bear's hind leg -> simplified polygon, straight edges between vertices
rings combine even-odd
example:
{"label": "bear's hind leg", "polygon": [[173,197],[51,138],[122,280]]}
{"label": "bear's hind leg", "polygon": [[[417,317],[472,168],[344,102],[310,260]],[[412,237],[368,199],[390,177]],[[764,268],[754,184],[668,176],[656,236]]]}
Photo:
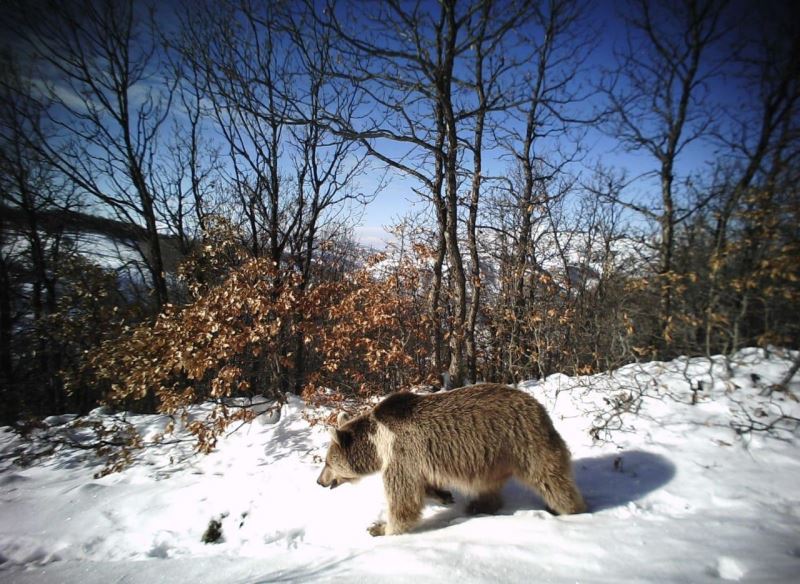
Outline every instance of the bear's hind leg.
{"label": "bear's hind leg", "polygon": [[533,462],[526,473],[518,478],[541,495],[549,509],[558,514],[574,514],[586,511],[586,505],[582,496],[575,483],[572,473],[569,455],[559,456],[550,459]]}

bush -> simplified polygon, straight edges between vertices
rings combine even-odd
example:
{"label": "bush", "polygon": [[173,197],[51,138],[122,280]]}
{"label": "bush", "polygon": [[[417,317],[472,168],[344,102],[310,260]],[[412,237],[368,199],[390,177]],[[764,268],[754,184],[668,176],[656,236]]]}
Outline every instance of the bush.
{"label": "bush", "polygon": [[429,367],[426,331],[429,327],[427,314],[416,293],[420,288],[421,270],[413,260],[403,260],[387,272],[385,255],[375,255],[363,268],[352,273],[342,281],[325,283],[314,288],[309,295],[309,302],[322,317],[315,330],[313,347],[320,360],[318,368],[310,377],[304,389],[304,397],[311,400],[332,399],[332,395],[362,399],[391,392],[417,384],[430,382],[434,376]]}
{"label": "bush", "polygon": [[[281,400],[283,396],[278,386],[279,376],[289,365],[283,352],[283,339],[292,334],[293,315],[303,310],[295,291],[298,277],[294,274],[277,271],[266,258],[251,259],[232,271],[222,284],[210,289],[195,301],[180,309],[170,306],[152,323],[145,323],[128,330],[120,339],[110,339],[88,355],[84,366],[95,382],[109,387],[104,402],[115,408],[154,410],[180,420],[196,438],[198,450],[206,452],[213,448],[219,435],[231,422],[252,418],[250,409],[233,407],[232,397],[262,395],[274,400]],[[210,400],[216,404],[204,420],[190,420],[189,406]]]}

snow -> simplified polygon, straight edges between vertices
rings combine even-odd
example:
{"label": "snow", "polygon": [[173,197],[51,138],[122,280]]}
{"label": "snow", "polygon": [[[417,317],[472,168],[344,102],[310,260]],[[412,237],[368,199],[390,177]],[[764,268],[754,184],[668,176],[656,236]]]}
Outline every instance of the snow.
{"label": "snow", "polygon": [[[276,422],[265,414],[221,440],[217,450],[207,456],[193,455],[185,442],[143,452],[128,470],[96,479],[91,477],[100,468],[89,452],[64,447],[26,467],[13,461],[33,448],[8,429],[0,429],[0,582],[198,582],[202,583],[371,581],[392,582],[794,582],[800,574],[800,463],[797,432],[790,418],[773,425],[770,432],[746,432],[753,421],[769,425],[782,415],[800,418],[800,405],[784,393],[765,391],[786,373],[793,353],[748,349],[729,360],[698,358],[630,365],[607,374],[572,378],[559,374],[520,386],[543,402],[572,450],[577,481],[591,509],[587,514],[557,517],[547,513],[538,497],[512,481],[504,490],[505,505],[496,516],[466,516],[465,499],[457,494],[453,506],[428,504],[421,525],[410,535],[372,538],[365,529],[386,514],[379,475],[330,491],[315,484],[329,439],[326,427],[306,422],[301,401],[291,398]],[[145,433],[156,433],[165,426],[162,416],[129,417]],[[215,545],[200,541],[212,518],[221,521],[223,540]],[[46,432],[72,423],[70,416],[48,418]],[[627,412],[612,416],[609,404],[618,404]],[[789,387],[800,394],[800,378]]]}

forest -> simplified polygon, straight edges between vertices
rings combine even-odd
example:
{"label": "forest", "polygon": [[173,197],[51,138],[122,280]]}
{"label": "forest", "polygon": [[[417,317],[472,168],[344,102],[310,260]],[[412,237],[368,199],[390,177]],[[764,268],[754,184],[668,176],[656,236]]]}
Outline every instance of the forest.
{"label": "forest", "polygon": [[[45,415],[93,411],[162,413],[187,426],[202,451],[211,450],[228,426],[250,420],[253,400],[281,404],[293,393],[312,405],[357,402],[412,386],[455,387],[482,380],[512,384],[557,373],[589,375],[639,361],[732,354],[746,347],[800,347],[800,14],[788,3],[710,0],[634,0],[624,3],[575,0],[380,0],[211,0],[159,3],[131,0],[12,0],[5,4],[0,61],[0,424],[30,426]],[[392,223],[385,248],[368,247],[355,237],[363,209],[389,194],[415,203]],[[92,426],[100,449],[138,448],[143,440],[121,416],[117,424]],[[212,403],[205,417],[188,416],[189,407]]]}

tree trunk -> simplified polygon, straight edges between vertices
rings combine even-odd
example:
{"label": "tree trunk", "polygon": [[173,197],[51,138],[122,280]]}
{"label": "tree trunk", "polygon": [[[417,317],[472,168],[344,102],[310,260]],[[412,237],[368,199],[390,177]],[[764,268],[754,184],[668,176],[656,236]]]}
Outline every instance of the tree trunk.
{"label": "tree trunk", "polygon": [[144,216],[146,225],[148,265],[153,281],[153,285],[158,312],[161,311],[169,301],[163,262],[163,258],[153,205],[149,197],[149,193],[142,194]]}
{"label": "tree trunk", "polygon": [[448,0],[442,4],[446,23],[446,31],[443,40],[443,59],[438,93],[443,117],[446,147],[445,158],[445,199],[447,218],[445,236],[451,273],[453,308],[453,322],[450,338],[450,361],[448,371],[452,385],[456,387],[463,385],[465,372],[465,354],[464,349],[466,317],[466,277],[458,237],[458,184],[457,169],[459,145],[451,92],[457,30],[454,0]]}
{"label": "tree trunk", "polygon": [[472,292],[466,322],[466,347],[467,375],[470,382],[477,382],[477,353],[475,332],[481,297],[481,274],[476,229],[482,179],[482,158],[483,136],[487,107],[483,76],[484,58],[482,40],[485,35],[487,22],[489,15],[490,3],[484,4],[480,38],[475,44],[475,86],[478,104],[472,148],[473,156],[473,175],[467,222],[467,241],[470,258],[470,280]]}
{"label": "tree trunk", "polygon": [[431,365],[433,370],[439,374],[443,371],[442,347],[443,337],[443,333],[441,323],[441,313],[440,309],[443,271],[443,265],[446,253],[446,246],[443,223],[439,223],[439,229],[437,237],[437,243],[436,256],[434,260],[433,271],[433,278],[429,300],[429,316],[432,324],[431,341]]}
{"label": "tree trunk", "polygon": [[658,271],[659,279],[659,337],[657,341],[657,351],[660,358],[666,357],[667,348],[672,345],[671,328],[673,315],[672,298],[673,282],[674,278],[672,273],[674,244],[675,213],[672,197],[672,182],[671,165],[668,165],[662,175],[662,200],[664,207],[663,215],[660,219],[661,227],[661,241],[659,247],[659,267]]}
{"label": "tree trunk", "polygon": [[14,376],[12,352],[12,330],[11,278],[4,258],[0,257],[0,415],[0,424],[9,425],[15,421],[19,408],[17,392],[13,389],[14,381]]}

